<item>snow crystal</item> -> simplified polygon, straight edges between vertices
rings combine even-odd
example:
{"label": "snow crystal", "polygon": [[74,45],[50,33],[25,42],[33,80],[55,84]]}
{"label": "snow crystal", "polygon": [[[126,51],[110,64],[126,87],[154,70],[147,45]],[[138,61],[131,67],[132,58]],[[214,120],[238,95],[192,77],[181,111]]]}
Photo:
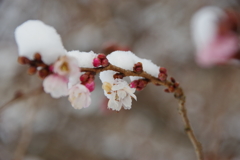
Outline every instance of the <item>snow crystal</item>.
{"label": "snow crystal", "polygon": [[91,51],[89,52],[82,52],[75,50],[76,51],[71,51],[67,52],[67,55],[72,57],[76,58],[78,62],[78,66],[81,67],[94,68],[93,63],[93,59],[96,58],[97,54]]}
{"label": "snow crystal", "polygon": [[15,33],[15,38],[19,48],[19,55],[22,56],[29,58],[31,60],[33,60],[34,56],[36,53],[40,53],[42,58],[43,62],[47,64],[51,64],[57,60],[59,56],[64,55],[66,52],[62,44],[62,43],[61,39],[59,35],[53,27],[49,26],[38,20],[30,20],[25,22],[16,28]]}

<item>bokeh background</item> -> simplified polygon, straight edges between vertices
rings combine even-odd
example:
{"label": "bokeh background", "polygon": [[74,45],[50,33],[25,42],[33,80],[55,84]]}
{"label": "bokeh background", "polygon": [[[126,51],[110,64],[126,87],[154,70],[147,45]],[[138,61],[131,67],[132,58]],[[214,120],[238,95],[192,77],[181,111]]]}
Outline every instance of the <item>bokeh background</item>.
{"label": "bokeh background", "polygon": [[28,19],[39,19],[49,25],[54,26],[62,38],[64,46],[68,50],[93,51],[99,54],[108,43],[115,43],[128,47],[140,57],[150,59],[155,63],[168,69],[169,75],[175,77],[183,88],[187,97],[186,105],[191,123],[197,136],[202,143],[204,149],[206,160],[240,160],[240,70],[239,66],[221,66],[205,69],[198,67],[194,61],[194,48],[190,33],[190,20],[195,11],[204,6],[211,5],[222,7],[239,7],[239,0],[196,0],[192,1],[186,0],[0,0],[0,106],[10,101],[14,96],[25,95],[9,104],[0,110],[0,160],[192,160],[196,159],[194,150],[184,131],[183,125],[177,110],[177,103],[172,94],[163,93],[164,87],[157,87],[151,84],[142,91],[137,93],[138,101],[134,102],[131,110],[117,112],[113,112],[106,109],[107,101],[103,94],[100,81],[96,78],[97,86],[92,95],[92,103],[90,107],[80,110],[76,110],[72,107],[66,98],[54,99],[49,95],[39,91],[42,81],[36,76],[27,75],[27,66],[23,66],[17,63],[18,51],[14,36],[14,29]]}

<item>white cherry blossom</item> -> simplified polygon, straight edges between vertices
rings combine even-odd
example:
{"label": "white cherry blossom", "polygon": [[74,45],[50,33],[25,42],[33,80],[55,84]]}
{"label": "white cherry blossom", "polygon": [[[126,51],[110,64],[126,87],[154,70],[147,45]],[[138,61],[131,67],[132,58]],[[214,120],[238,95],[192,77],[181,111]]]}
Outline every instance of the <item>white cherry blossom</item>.
{"label": "white cherry blossom", "polygon": [[103,88],[106,94],[105,95],[109,98],[108,107],[110,109],[118,111],[123,107],[125,109],[131,109],[132,102],[132,98],[134,98],[136,101],[136,96],[134,95],[135,89],[136,88],[130,88],[127,82],[121,79],[116,79],[113,84],[112,84],[108,82],[104,82],[103,84]]}
{"label": "white cherry blossom", "polygon": [[72,106],[76,109],[79,109],[88,107],[90,104],[91,103],[90,92],[84,85],[80,84],[77,84],[73,86],[69,91],[69,101],[70,101]]}

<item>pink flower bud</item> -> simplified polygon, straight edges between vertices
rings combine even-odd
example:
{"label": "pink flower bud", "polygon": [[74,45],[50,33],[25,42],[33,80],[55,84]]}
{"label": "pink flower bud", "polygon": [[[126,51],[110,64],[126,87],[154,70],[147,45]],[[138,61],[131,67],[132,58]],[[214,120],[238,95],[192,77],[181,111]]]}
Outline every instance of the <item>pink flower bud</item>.
{"label": "pink flower bud", "polygon": [[104,54],[100,54],[99,53],[98,58],[102,60],[105,59],[106,59],[106,55]]}
{"label": "pink flower bud", "polygon": [[88,81],[89,77],[89,75],[85,74],[84,74],[80,76],[80,81],[83,83]]}
{"label": "pink flower bud", "polygon": [[93,66],[95,67],[99,67],[101,64],[101,62],[99,58],[94,58],[93,61]]}
{"label": "pink flower bud", "polygon": [[138,84],[138,80],[135,80],[133,81],[129,84],[130,88],[137,88]]}
{"label": "pink flower bud", "polygon": [[161,72],[159,73],[165,73],[166,74],[167,73],[167,69],[163,67],[160,67],[159,71]]}
{"label": "pink flower bud", "polygon": [[158,77],[161,81],[165,81],[167,78],[167,74],[165,73],[159,73]]}
{"label": "pink flower bud", "polygon": [[50,72],[53,72],[54,66],[52,65],[50,65],[49,68],[48,68]]}
{"label": "pink flower bud", "polygon": [[133,71],[137,73],[139,73],[143,72],[143,69],[142,64],[143,63],[139,62],[135,64],[134,63]]}
{"label": "pink flower bud", "polygon": [[109,64],[109,63],[108,59],[103,59],[102,61],[102,65],[103,67],[107,67]]}
{"label": "pink flower bud", "polygon": [[91,93],[95,88],[95,83],[96,82],[93,81],[89,82],[85,84],[86,88],[88,88],[88,89]]}

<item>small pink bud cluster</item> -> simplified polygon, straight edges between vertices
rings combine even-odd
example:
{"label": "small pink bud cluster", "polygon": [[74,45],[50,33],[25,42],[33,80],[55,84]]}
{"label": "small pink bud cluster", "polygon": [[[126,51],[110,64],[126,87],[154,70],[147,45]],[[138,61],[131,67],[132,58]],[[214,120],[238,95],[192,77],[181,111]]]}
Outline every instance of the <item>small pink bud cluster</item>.
{"label": "small pink bud cluster", "polygon": [[[48,65],[44,64],[42,60],[41,59],[41,55],[38,53],[36,53],[33,60],[29,60],[28,58],[24,57],[18,57],[18,62],[23,65],[28,65],[30,66],[28,70],[28,74],[32,75],[36,73],[38,71],[38,73],[39,77],[43,79],[48,76],[48,75],[52,73],[51,72],[49,69]],[[36,70],[38,69],[36,68],[41,67],[40,70]]]}
{"label": "small pink bud cluster", "polygon": [[139,63],[134,64],[133,70],[135,73],[139,73],[143,72],[143,67],[141,62],[137,62]]}
{"label": "small pink bud cluster", "polygon": [[174,92],[176,88],[180,87],[179,86],[179,82],[178,84],[172,76],[170,79],[172,83],[173,84],[166,89],[165,88],[165,92],[170,93]]}
{"label": "small pink bud cluster", "polygon": [[80,77],[81,84],[85,85],[91,93],[95,88],[95,82],[94,81],[95,77],[95,73],[89,72],[87,72],[82,75]]}
{"label": "small pink bud cluster", "polygon": [[162,81],[166,81],[168,74],[167,76],[167,72],[166,68],[162,67],[161,66],[159,70],[160,72],[158,76],[158,78]]}
{"label": "small pink bud cluster", "polygon": [[110,64],[109,63],[108,59],[107,59],[105,54],[98,54],[97,58],[94,58],[93,61],[93,65],[94,67],[98,67],[103,66],[101,67],[106,67]]}
{"label": "small pink bud cluster", "polygon": [[149,81],[150,80],[144,79],[140,79],[132,81],[129,85],[130,85],[130,88],[136,88],[137,91],[140,91],[144,89],[147,85]]}

